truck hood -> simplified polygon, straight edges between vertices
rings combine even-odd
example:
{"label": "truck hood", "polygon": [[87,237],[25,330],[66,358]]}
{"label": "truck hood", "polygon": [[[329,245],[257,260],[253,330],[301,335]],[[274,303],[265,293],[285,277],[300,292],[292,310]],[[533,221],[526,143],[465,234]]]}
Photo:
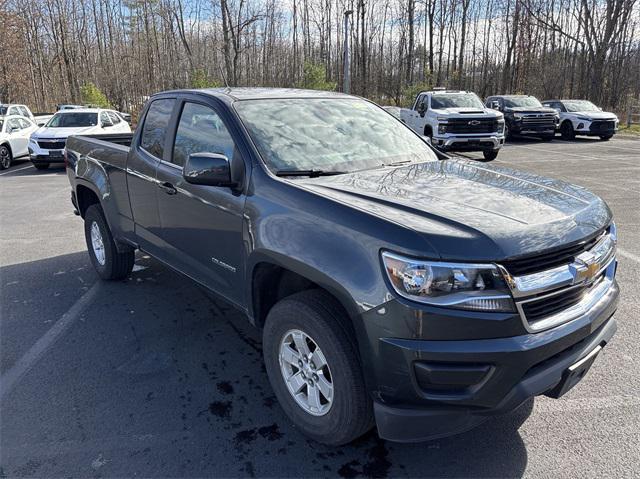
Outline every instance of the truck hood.
{"label": "truck hood", "polygon": [[586,111],[584,112],[573,112],[567,113],[570,115],[586,117],[592,120],[616,120],[617,116],[613,113],[609,112],[602,112]]}
{"label": "truck hood", "polygon": [[603,200],[581,187],[523,172],[481,164],[470,160],[453,159],[409,165],[395,168],[382,168],[335,176],[301,180],[305,186],[322,195],[413,230],[423,236],[431,250],[444,259],[457,260],[499,260],[531,254],[558,247],[589,237],[607,226],[611,220],[611,212]]}
{"label": "truck hood", "polygon": [[435,114],[440,115],[458,116],[463,117],[474,115],[473,116],[481,115],[491,117],[498,117],[502,114],[494,110],[478,108],[470,108],[466,107],[464,108],[457,108],[435,109],[432,110]]}
{"label": "truck hood", "polygon": [[518,113],[532,114],[549,113],[557,114],[556,110],[550,108],[544,107],[511,107],[509,108],[505,108],[505,111],[509,112]]}
{"label": "truck hood", "polygon": [[88,127],[81,127],[59,128],[49,128],[43,127],[38,129],[31,137],[35,139],[39,138],[56,139],[65,139],[72,135],[90,134],[99,131],[99,126],[90,126]]}

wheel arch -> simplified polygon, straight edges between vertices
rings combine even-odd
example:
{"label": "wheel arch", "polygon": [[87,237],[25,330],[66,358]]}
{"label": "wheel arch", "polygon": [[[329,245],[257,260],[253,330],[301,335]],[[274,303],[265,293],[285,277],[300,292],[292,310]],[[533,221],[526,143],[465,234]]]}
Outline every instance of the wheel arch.
{"label": "wheel arch", "polygon": [[7,140],[5,140],[0,142],[0,146],[6,146],[10,153],[12,158],[13,158],[13,151],[10,142]]}
{"label": "wheel arch", "polygon": [[253,324],[261,328],[270,309],[280,300],[297,292],[310,289],[320,289],[335,298],[351,321],[358,313],[357,305],[345,288],[327,274],[294,259],[272,252],[253,252],[247,270],[247,289],[246,294],[249,316]]}
{"label": "wheel arch", "polygon": [[87,208],[93,204],[97,204],[101,206],[100,199],[98,195],[97,188],[90,186],[86,183],[82,182],[82,183],[79,182],[76,186],[76,197],[77,205],[80,215],[84,220]]}

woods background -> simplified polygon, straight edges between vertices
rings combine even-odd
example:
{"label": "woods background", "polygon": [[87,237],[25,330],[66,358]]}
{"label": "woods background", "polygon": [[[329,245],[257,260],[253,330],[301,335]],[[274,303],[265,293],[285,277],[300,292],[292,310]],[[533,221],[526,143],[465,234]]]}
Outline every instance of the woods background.
{"label": "woods background", "polygon": [[554,97],[586,98],[624,115],[627,104],[640,98],[640,10],[637,0],[109,0],[0,0],[0,101],[26,103],[35,111],[52,111],[57,103],[79,103],[89,92],[101,91],[115,108],[135,113],[149,94],[165,89],[222,85],[223,74],[231,86],[301,86],[340,90],[342,81],[343,11],[352,9],[352,92],[385,104],[408,105],[416,90],[434,86],[469,89],[483,97],[500,93],[528,93],[543,99]]}

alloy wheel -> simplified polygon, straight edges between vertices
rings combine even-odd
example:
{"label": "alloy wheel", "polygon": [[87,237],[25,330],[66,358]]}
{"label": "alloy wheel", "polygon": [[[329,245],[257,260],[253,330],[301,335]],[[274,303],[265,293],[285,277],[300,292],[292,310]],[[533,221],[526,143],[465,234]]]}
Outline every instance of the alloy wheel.
{"label": "alloy wheel", "polygon": [[328,413],[333,403],[334,397],[334,387],[331,372],[326,358],[316,341],[303,331],[295,329],[285,333],[280,343],[279,352],[280,371],[289,392],[299,406],[306,412],[315,416],[322,416]]}
{"label": "alloy wheel", "polygon": [[5,169],[9,168],[11,161],[11,157],[9,151],[6,147],[2,147],[1,149],[0,147],[0,168]]}
{"label": "alloy wheel", "polygon": [[94,221],[91,226],[91,239],[93,251],[96,259],[101,266],[104,266],[106,262],[105,248],[104,245],[101,232],[98,224]]}

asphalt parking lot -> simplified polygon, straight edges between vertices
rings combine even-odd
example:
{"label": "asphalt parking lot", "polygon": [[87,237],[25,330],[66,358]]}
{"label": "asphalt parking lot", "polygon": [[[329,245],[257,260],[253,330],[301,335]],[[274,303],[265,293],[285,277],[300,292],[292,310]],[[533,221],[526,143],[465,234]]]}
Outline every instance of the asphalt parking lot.
{"label": "asphalt parking lot", "polygon": [[141,254],[128,281],[108,283],[98,281],[87,256],[81,220],[72,214],[67,178],[62,167],[40,172],[20,161],[0,174],[0,286],[1,294],[0,375],[3,386],[0,413],[0,477],[131,477],[230,477],[245,476],[268,477],[521,477],[632,477],[640,472],[640,284],[640,139],[616,138],[609,142],[587,139],[570,142],[522,140],[507,145],[494,164],[523,169],[577,183],[601,195],[613,210],[619,229],[619,270],[622,298],[617,314],[619,329],[612,343],[604,350],[584,381],[561,400],[539,398],[507,416],[492,419],[473,431],[458,436],[420,444],[397,444],[381,441],[372,433],[349,446],[331,449],[305,439],[290,424],[276,402],[262,366],[260,337],[240,315],[223,302],[212,301],[194,283]]}

